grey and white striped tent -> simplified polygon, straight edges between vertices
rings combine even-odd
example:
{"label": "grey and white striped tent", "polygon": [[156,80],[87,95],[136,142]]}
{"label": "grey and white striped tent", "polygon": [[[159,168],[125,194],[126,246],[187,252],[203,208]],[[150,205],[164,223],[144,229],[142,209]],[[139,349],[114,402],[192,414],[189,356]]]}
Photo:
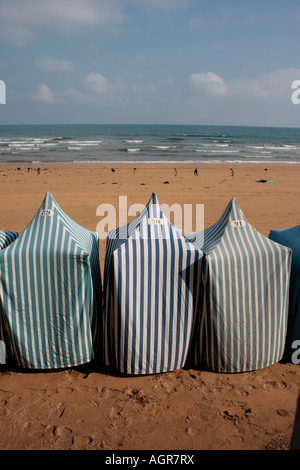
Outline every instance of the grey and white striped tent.
{"label": "grey and white striped tent", "polygon": [[125,226],[108,232],[105,260],[104,277],[104,287],[105,301],[103,331],[104,355],[104,363],[117,368],[120,372],[128,374],[149,374],[165,372],[181,368],[185,364],[189,349],[194,325],[197,302],[197,285],[195,281],[199,275],[201,268],[202,252],[194,248],[170,222],[161,210],[155,192],[146,207],[135,219]]}
{"label": "grey and white striped tent", "polygon": [[279,243],[292,249],[292,260],[289,299],[289,309],[288,324],[286,344],[284,358],[287,361],[293,361],[292,357],[295,352],[297,355],[296,348],[298,351],[300,344],[300,225],[289,228],[273,230],[270,231],[269,238]]}
{"label": "grey and white striped tent", "polygon": [[97,233],[91,232],[81,227],[64,214],[50,193],[47,193],[40,208],[31,222],[16,240],[6,248],[0,252],[0,308],[3,340],[6,346],[7,355],[15,360],[19,366],[26,368],[41,369],[65,368],[89,362],[94,358],[98,348],[101,307],[101,282],[99,262],[99,237]]}
{"label": "grey and white striped tent", "polygon": [[0,230],[0,250],[4,249],[6,247],[12,243],[18,236],[18,232]]}
{"label": "grey and white striped tent", "polygon": [[291,260],[291,250],[272,241],[255,230],[247,221],[235,198],[232,198],[223,215],[215,224],[201,232],[186,236],[190,241],[203,249],[204,254],[202,278],[199,282],[199,288],[203,293],[193,344],[192,356],[196,365],[203,364],[214,371],[231,373],[248,371],[262,368],[279,361],[283,355],[287,328],[288,306],[288,295]]}

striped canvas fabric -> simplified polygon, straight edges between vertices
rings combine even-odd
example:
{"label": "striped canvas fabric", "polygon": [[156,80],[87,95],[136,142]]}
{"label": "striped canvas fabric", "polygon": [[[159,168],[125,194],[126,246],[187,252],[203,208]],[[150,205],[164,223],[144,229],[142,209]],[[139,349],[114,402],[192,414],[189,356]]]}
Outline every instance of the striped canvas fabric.
{"label": "striped canvas fabric", "polygon": [[288,247],[292,249],[292,260],[289,297],[289,308],[288,325],[286,345],[284,359],[291,362],[293,353],[295,353],[295,349],[299,349],[299,342],[295,346],[294,341],[300,341],[300,225],[286,229],[270,230],[269,238],[276,242]]}
{"label": "striped canvas fabric", "polygon": [[37,369],[52,369],[69,367],[89,362],[94,358],[99,346],[99,327],[101,323],[101,282],[99,262],[99,237],[97,233],[91,232],[79,226],[63,213],[50,193],[47,193],[39,210],[29,225],[13,243],[0,252],[0,299],[2,332],[8,354],[22,367]]}
{"label": "striped canvas fabric", "polygon": [[169,221],[161,210],[155,192],[143,211],[128,225],[108,233],[106,251],[104,277],[105,307],[103,328],[104,334],[104,364],[116,367],[120,372],[128,374],[149,374],[165,372],[181,368],[185,363],[189,350],[194,324],[198,290],[195,282],[201,270],[202,252],[194,248]]}
{"label": "striped canvas fabric", "polygon": [[235,198],[232,198],[220,220],[203,232],[189,235],[188,239],[194,242],[196,247],[201,246],[204,253],[202,278],[198,280],[199,288],[203,293],[193,344],[192,354],[196,365],[204,364],[213,371],[231,373],[249,371],[266,367],[280,360],[283,355],[287,328],[289,280],[291,263],[291,250],[272,241],[257,232],[247,221]]}
{"label": "striped canvas fabric", "polygon": [[0,250],[4,249],[6,247],[12,243],[18,236],[18,234],[17,232],[7,231],[1,231],[0,229]]}

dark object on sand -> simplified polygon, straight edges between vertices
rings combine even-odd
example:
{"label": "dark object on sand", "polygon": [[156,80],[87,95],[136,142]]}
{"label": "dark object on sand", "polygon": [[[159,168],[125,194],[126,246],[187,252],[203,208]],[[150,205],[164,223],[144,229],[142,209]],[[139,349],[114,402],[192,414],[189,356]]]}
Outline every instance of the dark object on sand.
{"label": "dark object on sand", "polygon": [[110,169],[112,170],[110,171],[115,172],[115,169],[113,168]]}
{"label": "dark object on sand", "polygon": [[194,175],[198,175],[198,172],[197,167],[194,171]]}
{"label": "dark object on sand", "polygon": [[175,176],[177,176],[177,170],[178,169],[174,168]]}
{"label": "dark object on sand", "polygon": [[231,167],[230,169],[231,171],[231,175],[234,176],[234,171]]}
{"label": "dark object on sand", "polygon": [[278,181],[271,181],[264,179],[260,179],[262,180],[258,180],[257,182],[262,183],[278,183]]}

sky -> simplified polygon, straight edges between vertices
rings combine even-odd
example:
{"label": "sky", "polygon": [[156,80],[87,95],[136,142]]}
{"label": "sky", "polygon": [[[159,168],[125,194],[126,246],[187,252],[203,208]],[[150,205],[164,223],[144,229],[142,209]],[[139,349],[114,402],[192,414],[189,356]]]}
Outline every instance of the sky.
{"label": "sky", "polygon": [[292,83],[300,79],[300,0],[254,0],[250,1],[230,0],[0,0],[0,78],[6,85],[6,104],[0,104],[0,124],[116,124],[178,124],[243,125],[300,127],[300,106],[292,102]]}

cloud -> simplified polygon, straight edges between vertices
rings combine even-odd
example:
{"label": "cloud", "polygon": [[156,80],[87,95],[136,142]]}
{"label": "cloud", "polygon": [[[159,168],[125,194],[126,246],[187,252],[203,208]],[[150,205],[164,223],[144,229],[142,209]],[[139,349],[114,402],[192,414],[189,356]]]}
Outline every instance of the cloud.
{"label": "cloud", "polygon": [[31,42],[38,39],[41,35],[47,32],[52,32],[69,33],[75,34],[83,28],[96,26],[100,26],[111,31],[115,27],[123,22],[127,17],[119,0],[52,0],[48,2],[37,0],[11,0],[8,2],[4,0],[0,0],[0,24],[1,38],[17,46],[26,46]]}
{"label": "cloud", "polygon": [[58,101],[53,91],[45,84],[40,84],[42,85],[38,86],[38,90],[30,95],[33,100],[38,101],[39,101],[50,104],[57,103]]}
{"label": "cloud", "polygon": [[109,84],[108,79],[107,79],[103,76],[97,73],[91,73],[85,77],[85,80],[86,88],[93,93],[98,94],[103,94],[108,92],[109,88]]}
{"label": "cloud", "polygon": [[192,90],[197,94],[202,92],[217,96],[221,96],[227,94],[228,90],[226,83],[223,79],[213,72],[208,72],[206,73],[197,73],[190,75],[189,79],[190,85]]}
{"label": "cloud", "polygon": [[139,7],[147,7],[155,9],[168,10],[180,9],[185,8],[188,6],[188,0],[131,0],[131,2],[135,4]]}
{"label": "cloud", "polygon": [[66,103],[95,104],[104,103],[112,105],[122,102],[127,101],[130,94],[132,98],[136,95],[148,95],[156,92],[156,87],[150,82],[146,81],[142,82],[140,77],[136,77],[132,75],[125,74],[125,76],[107,77],[98,73],[91,72],[76,84],[68,87],[66,89],[54,92],[45,84],[39,85],[36,91],[30,94],[31,99],[49,104],[60,103]]}
{"label": "cloud", "polygon": [[95,95],[104,95],[118,93],[125,90],[127,87],[127,83],[120,79],[115,80],[109,79],[100,74],[91,72],[93,73],[88,74],[84,79],[84,87],[90,94]]}
{"label": "cloud", "polygon": [[69,103],[93,104],[101,102],[102,103],[107,102],[111,104],[115,101],[122,99],[122,94],[128,87],[127,82],[121,78],[108,78],[98,73],[91,72],[87,75],[75,86],[70,86],[59,94],[60,100]]}
{"label": "cloud", "polygon": [[300,68],[295,68],[291,67],[284,69],[278,69],[269,73],[265,74],[258,78],[258,82],[274,97],[280,97],[290,95],[291,85],[292,82],[297,79],[300,79]]}
{"label": "cloud", "polygon": [[52,57],[42,57],[44,58],[37,59],[35,62],[35,66],[41,69],[48,71],[69,72],[73,72],[76,68],[73,62],[64,60],[60,60]]}
{"label": "cloud", "polygon": [[253,99],[272,99],[272,101],[290,96],[291,92],[291,83],[300,77],[300,69],[294,68],[287,68],[285,69],[278,69],[268,73],[255,77],[239,77],[226,81],[222,78],[213,72],[199,73],[195,73],[189,76],[189,83],[190,89],[194,95],[210,95],[218,97],[225,96],[231,99],[237,97],[242,100]]}

